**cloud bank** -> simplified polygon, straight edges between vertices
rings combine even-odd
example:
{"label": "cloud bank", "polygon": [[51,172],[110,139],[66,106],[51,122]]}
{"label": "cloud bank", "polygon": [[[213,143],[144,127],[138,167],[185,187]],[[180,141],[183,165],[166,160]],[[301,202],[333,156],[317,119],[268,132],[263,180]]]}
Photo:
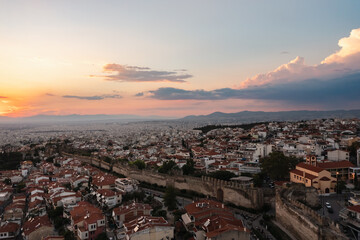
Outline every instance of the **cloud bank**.
{"label": "cloud bank", "polygon": [[251,88],[241,89],[223,88],[209,91],[201,90],[187,90],[175,88],[161,88],[148,92],[149,97],[161,100],[215,100],[238,99],[278,100],[296,103],[309,103],[313,102],[322,103],[328,103],[331,101],[345,102],[350,99],[353,101],[360,101],[360,94],[358,94],[360,87],[360,71],[359,73],[328,80],[310,79],[300,82],[291,82],[283,84],[279,84],[270,86],[260,86]]}
{"label": "cloud bank", "polygon": [[[150,68],[146,67],[130,66],[118,64],[112,63],[114,64],[108,64],[104,66],[104,72],[114,73],[115,74],[105,76],[105,79],[109,81],[126,82],[173,82],[180,83],[187,82],[185,81],[193,76],[189,74],[179,73],[184,71],[183,69],[179,70],[169,71],[163,71],[151,70]],[[103,75],[98,77],[104,77]]]}
{"label": "cloud bank", "polygon": [[103,95],[88,96],[84,96],[68,95],[61,96],[64,98],[68,98],[84,100],[96,100],[111,99],[118,99],[122,98],[122,96],[115,94],[113,95],[109,94],[105,94]]}
{"label": "cloud bank", "polygon": [[187,90],[176,88],[161,88],[144,93],[139,93],[138,96],[145,96],[156,99],[163,100],[215,100],[238,99],[276,100],[294,104],[320,104],[324,106],[329,106],[336,105],[344,107],[349,103],[355,103],[360,108],[360,28],[352,30],[349,37],[343,38],[339,41],[340,50],[324,59],[320,64],[314,65],[307,65],[303,57],[297,57],[288,63],[282,65],[272,71],[263,74],[259,74],[242,82],[239,88],[224,88],[207,91],[202,89],[194,90]]}

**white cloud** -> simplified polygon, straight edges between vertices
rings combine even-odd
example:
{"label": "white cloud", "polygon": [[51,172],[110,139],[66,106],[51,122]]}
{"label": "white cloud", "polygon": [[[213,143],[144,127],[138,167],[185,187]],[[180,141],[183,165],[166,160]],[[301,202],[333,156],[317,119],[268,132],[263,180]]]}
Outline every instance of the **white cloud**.
{"label": "white cloud", "polygon": [[352,30],[349,37],[340,39],[338,43],[340,50],[324,59],[320,64],[314,65],[307,65],[303,57],[297,57],[288,63],[282,65],[274,70],[267,73],[255,75],[255,76],[247,79],[241,83],[240,87],[243,88],[259,86],[269,84],[279,84],[310,79],[314,78],[319,79],[326,79],[338,77],[344,74],[354,73],[360,70],[360,28]]}

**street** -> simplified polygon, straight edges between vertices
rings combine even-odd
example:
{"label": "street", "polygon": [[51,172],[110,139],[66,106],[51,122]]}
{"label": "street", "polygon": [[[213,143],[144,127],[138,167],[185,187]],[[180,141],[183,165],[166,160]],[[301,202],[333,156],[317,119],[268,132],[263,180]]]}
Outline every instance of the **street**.
{"label": "street", "polygon": [[[331,194],[327,196],[320,196],[320,199],[322,207],[319,211],[320,214],[328,217],[335,222],[338,222],[340,219],[339,214],[340,210],[344,208],[346,203],[345,199],[347,199],[349,194],[347,193],[343,193],[345,194]],[[327,201],[331,206],[333,210],[333,213],[330,213],[325,205]]]}

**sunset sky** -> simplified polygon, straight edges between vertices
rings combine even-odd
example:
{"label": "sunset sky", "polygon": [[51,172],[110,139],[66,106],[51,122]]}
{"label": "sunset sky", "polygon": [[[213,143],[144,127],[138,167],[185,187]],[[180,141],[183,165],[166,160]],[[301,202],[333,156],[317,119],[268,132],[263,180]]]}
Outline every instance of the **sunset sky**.
{"label": "sunset sky", "polygon": [[2,0],[0,6],[0,115],[17,117],[41,114],[54,115],[79,114],[126,114],[171,116],[178,117],[194,114],[208,114],[215,111],[232,112],[247,110],[276,111],[293,110],[360,109],[360,0],[302,0],[257,0],[239,1],[184,0],[180,1],[158,0],[105,1],[77,0],[30,1]]}

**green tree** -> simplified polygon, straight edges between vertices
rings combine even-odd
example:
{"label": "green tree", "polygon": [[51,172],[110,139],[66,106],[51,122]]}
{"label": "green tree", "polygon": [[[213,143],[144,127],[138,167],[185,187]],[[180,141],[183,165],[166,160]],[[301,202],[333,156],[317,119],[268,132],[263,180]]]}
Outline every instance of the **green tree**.
{"label": "green tree", "polygon": [[353,142],[351,146],[348,147],[349,154],[350,160],[352,163],[356,164],[357,154],[357,149],[359,149],[360,147],[360,142]]}
{"label": "green tree", "polygon": [[264,174],[262,173],[257,173],[259,174],[254,174],[253,177],[253,182],[255,187],[262,187],[262,186],[264,179]]}
{"label": "green tree", "polygon": [[194,165],[195,165],[193,160],[191,159],[189,160],[187,160],[187,162],[182,168],[183,174],[186,175],[190,175],[194,174],[195,170]]}
{"label": "green tree", "polygon": [[112,160],[110,157],[106,156],[103,160],[108,163],[110,164]]}
{"label": "green tree", "polygon": [[237,176],[233,173],[228,171],[219,170],[221,171],[216,171],[209,174],[207,175],[210,177],[222,180],[228,181],[232,178]]}
{"label": "green tree", "polygon": [[140,170],[145,169],[146,165],[144,161],[140,160],[137,160],[133,162],[132,161],[131,165],[138,166],[136,167]]}
{"label": "green tree", "polygon": [[339,181],[337,185],[336,186],[336,192],[340,194],[342,193],[342,191],[346,189],[346,183],[343,181]]}
{"label": "green tree", "polygon": [[261,166],[262,170],[262,174],[263,173],[275,180],[281,180],[287,178],[289,178],[289,171],[295,168],[295,166],[302,160],[292,156],[288,157],[286,156],[281,152],[273,152],[268,156],[260,159]]}
{"label": "green tree", "polygon": [[177,208],[176,199],[176,192],[174,187],[170,186],[168,188],[167,186],[164,196],[164,202],[165,206],[167,206],[169,210],[173,210]]}
{"label": "green tree", "polygon": [[7,185],[11,185],[12,182],[10,178],[6,178],[4,181],[5,184]]}
{"label": "green tree", "polygon": [[162,166],[160,167],[158,171],[159,173],[163,173],[167,174],[171,172],[170,171],[177,168],[177,164],[174,161],[170,160],[171,161],[164,162]]}
{"label": "green tree", "polygon": [[64,239],[67,240],[76,240],[76,239],[73,232],[67,230],[64,234]]}
{"label": "green tree", "polygon": [[22,192],[22,191],[26,186],[27,185],[23,182],[21,182],[17,184],[16,188],[16,192],[18,193]]}
{"label": "green tree", "polygon": [[103,233],[101,233],[97,236],[95,240],[108,240],[109,239],[104,231]]}

